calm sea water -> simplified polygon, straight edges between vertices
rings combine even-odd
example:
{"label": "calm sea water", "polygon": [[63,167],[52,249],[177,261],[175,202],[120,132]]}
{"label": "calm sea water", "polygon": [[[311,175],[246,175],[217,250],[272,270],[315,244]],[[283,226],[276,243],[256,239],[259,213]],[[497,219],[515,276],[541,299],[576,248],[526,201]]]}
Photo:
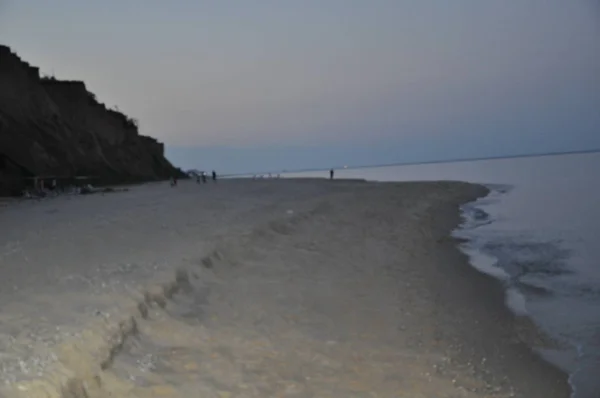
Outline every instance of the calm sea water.
{"label": "calm sea water", "polygon": [[[463,248],[477,269],[503,281],[507,289],[506,300],[508,306],[519,315],[528,315],[549,335],[559,342],[564,349],[538,349],[543,357],[569,372],[575,398],[600,398],[600,177],[600,153],[536,157],[357,169],[336,170],[336,178],[361,178],[377,181],[438,180],[459,180],[486,184],[493,190],[489,196],[463,208],[468,222],[456,234],[470,240]],[[288,175],[328,177],[327,171]]]}

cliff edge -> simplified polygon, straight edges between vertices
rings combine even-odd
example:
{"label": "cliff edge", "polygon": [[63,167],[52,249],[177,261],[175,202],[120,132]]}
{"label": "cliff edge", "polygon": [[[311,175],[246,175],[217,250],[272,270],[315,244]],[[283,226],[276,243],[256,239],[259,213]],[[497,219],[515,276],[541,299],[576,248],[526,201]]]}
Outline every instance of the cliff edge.
{"label": "cliff edge", "polygon": [[6,46],[0,45],[0,195],[19,195],[23,189],[32,185],[32,177],[68,179],[78,176],[90,176],[92,184],[105,184],[162,180],[181,173],[164,157],[164,146],[156,140],[139,134],[136,121],[117,111],[109,109],[97,101],[95,95],[89,92],[83,82],[40,78],[39,69],[23,61]]}

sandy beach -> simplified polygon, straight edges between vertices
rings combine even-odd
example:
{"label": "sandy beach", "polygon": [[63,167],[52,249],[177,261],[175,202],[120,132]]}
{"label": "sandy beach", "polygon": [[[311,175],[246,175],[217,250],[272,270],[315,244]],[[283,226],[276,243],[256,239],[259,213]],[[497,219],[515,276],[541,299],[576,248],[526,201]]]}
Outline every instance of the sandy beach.
{"label": "sandy beach", "polygon": [[173,189],[165,182],[132,187],[126,192],[10,202],[0,206],[0,397],[109,397],[412,397],[569,397],[566,375],[539,359],[528,346],[548,343],[527,320],[515,317],[505,308],[503,288],[494,280],[473,270],[450,234],[460,223],[459,206],[487,193],[482,186],[456,182],[375,183],[360,181],[284,180],[227,180],[202,185],[186,180]]}

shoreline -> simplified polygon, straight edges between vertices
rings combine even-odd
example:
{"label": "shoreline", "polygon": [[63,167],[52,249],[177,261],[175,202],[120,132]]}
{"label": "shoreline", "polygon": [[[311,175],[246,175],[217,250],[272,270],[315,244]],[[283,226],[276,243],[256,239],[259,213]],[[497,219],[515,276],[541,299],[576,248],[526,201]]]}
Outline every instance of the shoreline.
{"label": "shoreline", "polygon": [[[223,181],[207,190],[185,181],[176,189],[158,185],[137,187],[128,192],[102,197],[40,203],[33,218],[69,211],[68,244],[87,245],[88,260],[108,262],[119,259],[129,266],[115,274],[120,283],[129,278],[138,284],[160,275],[171,275],[168,283],[159,283],[120,303],[121,311],[94,321],[99,328],[76,346],[67,347],[70,369],[63,369],[61,378],[48,378],[43,388],[57,387],[57,397],[76,397],[110,391],[115,396],[151,397],[159,391],[174,397],[206,387],[207,397],[219,391],[228,396],[271,396],[281,386],[290,396],[327,391],[344,397],[376,390],[385,397],[393,391],[441,396],[494,397],[568,397],[564,374],[537,356],[525,343],[516,340],[516,319],[504,304],[504,292],[498,282],[474,269],[450,233],[461,223],[460,205],[486,194],[482,186],[456,182],[384,183],[342,181]],[[122,379],[124,375],[148,377],[136,367],[147,358],[170,358],[170,362],[155,365],[151,387]],[[170,251],[159,256],[165,265],[144,270],[164,247],[163,236],[169,236]],[[63,300],[64,292],[48,292],[60,307],[59,312],[79,311]],[[0,220],[20,220],[22,210],[4,208]],[[153,352],[159,346],[187,347],[186,354]],[[89,287],[70,285],[71,299],[90,292]],[[95,251],[98,235],[104,236],[111,253]],[[112,298],[128,290],[114,287],[99,292]],[[66,257],[59,249],[52,251],[61,264],[80,257]],[[111,279],[95,279],[84,275],[93,284],[111,285]],[[0,262],[4,251],[12,241],[0,240]],[[27,268],[36,262],[36,253],[30,253]],[[40,260],[48,257],[47,247],[37,254]],[[77,374],[72,364],[86,365]],[[31,394],[35,385],[20,385]],[[75,266],[65,274],[83,272]],[[49,221],[38,234],[55,225]],[[92,364],[94,356],[107,359]],[[97,213],[91,220],[88,215],[92,209]],[[81,231],[74,243],[73,231]],[[196,209],[208,206],[209,213]]]}
{"label": "shoreline", "polygon": [[[473,240],[482,239],[477,232],[478,228],[487,226],[496,222],[484,208],[499,203],[507,193],[515,187],[511,186],[491,184],[485,186],[490,190],[489,194],[474,201],[461,205],[461,217],[464,221],[453,232],[453,237],[459,241],[458,247],[462,253],[467,256],[469,264],[478,272],[486,276],[501,287],[504,295],[504,305],[515,320],[515,324],[522,325],[520,338],[527,346],[534,355],[560,372],[564,374],[570,388],[572,397],[579,393],[577,386],[573,381],[574,369],[570,369],[565,362],[565,357],[572,358],[574,347],[563,340],[558,340],[536,322],[534,314],[530,313],[526,305],[527,299],[526,295],[510,282],[511,276],[505,269],[497,265],[500,260],[496,255],[486,252],[482,247],[475,244]],[[561,357],[554,357],[557,353]],[[486,241],[490,243],[494,241]]]}
{"label": "shoreline", "polygon": [[[464,273],[471,273],[472,283],[464,285],[470,291],[466,293],[472,297],[487,297],[487,299],[473,303],[475,312],[482,315],[490,310],[497,315],[497,323],[485,334],[496,335],[497,339],[508,341],[511,351],[509,356],[504,355],[504,359],[508,359],[509,365],[501,367],[509,374],[520,373],[522,369],[535,370],[537,378],[541,381],[546,377],[556,383],[557,390],[562,392],[561,396],[570,397],[573,392],[569,380],[570,374],[543,357],[541,353],[536,352],[535,346],[558,344],[549,337],[536,325],[528,314],[520,314],[518,308],[512,308],[507,301],[507,288],[500,277],[478,268],[472,261],[468,253],[463,250],[461,246],[470,242],[469,238],[462,236],[452,236],[456,232],[460,232],[463,225],[467,218],[463,211],[464,206],[476,206],[476,200],[487,198],[492,192],[487,186],[489,193],[459,205],[459,211],[450,229],[455,248],[453,256],[470,268]],[[474,339],[471,348],[465,355],[466,361],[470,362],[469,357],[485,343]],[[452,274],[458,278],[462,272],[456,268],[457,272]],[[522,388],[527,388],[525,381]]]}

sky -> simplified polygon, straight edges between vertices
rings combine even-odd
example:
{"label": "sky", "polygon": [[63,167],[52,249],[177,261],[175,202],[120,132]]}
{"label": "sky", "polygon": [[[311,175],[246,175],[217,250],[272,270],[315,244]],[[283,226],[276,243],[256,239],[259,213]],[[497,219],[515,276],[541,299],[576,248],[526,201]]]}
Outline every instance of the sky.
{"label": "sky", "polygon": [[600,148],[600,2],[596,0],[303,0],[251,0],[209,1],[107,0],[95,2],[63,0],[0,0],[0,43],[9,45],[24,59],[60,79],[83,80],[101,101],[139,120],[142,134],[153,136],[166,144],[168,158],[183,168],[217,169],[225,173],[438,160]]}

